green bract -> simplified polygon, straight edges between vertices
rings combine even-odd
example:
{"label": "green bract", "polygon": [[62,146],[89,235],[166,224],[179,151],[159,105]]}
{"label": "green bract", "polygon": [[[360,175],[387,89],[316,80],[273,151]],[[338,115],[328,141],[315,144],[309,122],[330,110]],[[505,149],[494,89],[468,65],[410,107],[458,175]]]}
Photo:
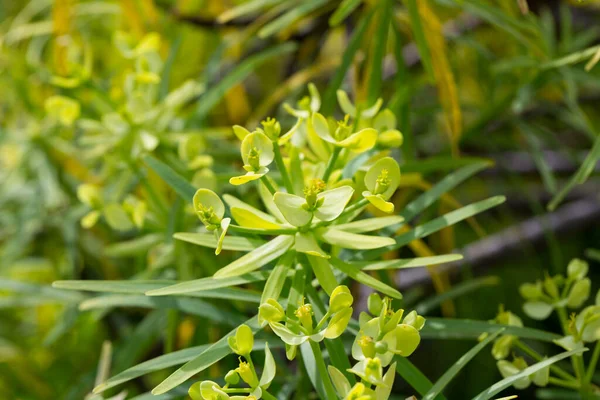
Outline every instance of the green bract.
{"label": "green bract", "polygon": [[362,193],[365,198],[372,204],[379,209],[387,213],[394,212],[394,204],[388,201],[394,193],[398,187],[400,182],[400,169],[396,161],[389,157],[385,157],[374,163],[368,170],[364,179],[364,183],[368,190]]}
{"label": "green bract", "polygon": [[352,127],[349,123],[349,116],[347,115],[344,120],[336,122],[333,127],[324,116],[318,113],[314,113],[311,119],[311,123],[309,129],[313,129],[316,134],[323,140],[335,146],[348,149],[358,153],[366,151],[374,147],[377,140],[377,131],[372,128],[366,128],[354,133]]}
{"label": "green bract", "polygon": [[253,180],[259,179],[270,170],[266,167],[270,165],[274,158],[273,145],[270,139],[264,133],[258,132],[254,132],[245,136],[242,142],[241,149],[241,153],[244,164],[244,168],[247,172],[246,175],[231,178],[230,183],[234,185],[239,185],[244,184]]}

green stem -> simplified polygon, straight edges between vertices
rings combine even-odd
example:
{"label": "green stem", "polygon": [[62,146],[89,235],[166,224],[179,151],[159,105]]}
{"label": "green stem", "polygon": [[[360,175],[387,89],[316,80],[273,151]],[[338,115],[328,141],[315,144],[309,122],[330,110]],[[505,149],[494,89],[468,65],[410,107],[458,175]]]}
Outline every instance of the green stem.
{"label": "green stem", "polygon": [[[542,361],[543,357],[538,353],[520,340],[515,340],[513,343],[520,349],[525,353],[531,357],[538,362]],[[552,372],[568,381],[576,381],[577,379],[573,376],[556,365],[551,365],[550,368]]]}
{"label": "green stem", "polygon": [[297,231],[297,229],[289,229],[284,228],[280,229],[271,229],[253,228],[243,227],[238,225],[230,224],[229,230],[241,233],[245,233],[257,235],[294,235]]}
{"label": "green stem", "polygon": [[283,182],[284,186],[289,194],[294,194],[294,189],[287,170],[284,163],[279,146],[277,142],[273,142],[273,149],[276,163],[277,167],[280,172]]}
{"label": "green stem", "polygon": [[589,363],[587,372],[585,378],[585,382],[589,384],[591,381],[593,377],[596,367],[597,364],[600,357],[600,341],[597,341],[591,358]]}
{"label": "green stem", "polygon": [[[582,396],[585,390],[584,386],[585,386],[584,376],[585,372],[585,368],[583,364],[583,359],[581,355],[573,355],[570,357],[574,371],[578,381],[580,382],[579,388],[581,391]],[[568,328],[568,318],[566,309],[563,307],[558,307],[557,311],[562,327],[564,335],[569,335]]]}
{"label": "green stem", "polygon": [[261,177],[260,180],[262,182],[272,195],[276,194],[276,190],[271,183],[267,178],[265,174],[264,176]]}
{"label": "green stem", "polygon": [[554,385],[572,389],[577,390],[581,389],[580,388],[579,384],[574,382],[566,381],[558,379],[559,378],[550,377],[548,382],[553,384]]}
{"label": "green stem", "polygon": [[259,381],[259,379],[257,375],[256,370],[254,365],[250,354],[248,354],[245,358],[249,365],[252,371],[256,384],[258,385]]}
{"label": "green stem", "polygon": [[337,395],[329,376],[325,362],[319,344],[311,340],[309,340],[310,345],[315,358],[315,361],[328,399],[336,399]]}
{"label": "green stem", "polygon": [[332,172],[334,171],[337,160],[341,151],[341,147],[334,147],[333,152],[327,164],[325,172],[323,176],[323,181],[327,182]]}

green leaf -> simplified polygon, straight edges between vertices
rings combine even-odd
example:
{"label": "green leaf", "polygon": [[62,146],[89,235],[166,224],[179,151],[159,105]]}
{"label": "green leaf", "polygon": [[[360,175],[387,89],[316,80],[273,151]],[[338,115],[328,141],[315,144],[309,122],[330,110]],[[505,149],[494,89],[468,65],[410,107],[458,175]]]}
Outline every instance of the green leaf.
{"label": "green leaf", "polygon": [[581,165],[576,172],[570,179],[568,183],[555,195],[548,205],[548,210],[553,211],[562,201],[571,190],[576,186],[585,183],[593,171],[600,158],[600,135],[598,135],[595,140],[593,146],[589,152]]}
{"label": "green leaf", "polygon": [[330,256],[321,249],[314,236],[313,232],[304,233],[298,232],[295,236],[295,242],[294,249],[298,252],[320,257],[325,258],[330,258]]}
{"label": "green leaf", "polygon": [[[202,371],[208,368],[228,355],[232,353],[228,343],[228,338],[235,335],[237,328],[236,328],[223,337],[195,358],[185,364],[177,370],[152,390],[152,394],[159,395],[167,392]],[[255,334],[260,328],[257,321],[257,316],[253,317],[244,323],[250,327]]]}
{"label": "green leaf", "polygon": [[[243,322],[242,316],[238,314],[226,311],[207,302],[193,298],[163,298],[149,297],[141,295],[105,295],[92,298],[81,302],[79,308],[83,311],[95,309],[101,309],[117,307],[134,307],[156,309],[175,309],[191,315],[195,315],[207,318],[213,321],[230,326],[234,326]],[[259,296],[255,301],[259,303]]]}
{"label": "green leaf", "polygon": [[218,22],[223,23],[227,22],[233,19],[253,13],[262,10],[267,7],[283,2],[283,0],[251,0],[240,4],[225,11],[217,17]]}
{"label": "green leaf", "polygon": [[152,372],[182,364],[192,359],[200,353],[202,353],[212,345],[208,344],[206,345],[196,346],[166,354],[141,363],[122,372],[108,379],[107,381],[100,384],[94,388],[94,393],[97,394],[116,386]]}
{"label": "green leaf", "polygon": [[486,400],[490,399],[503,390],[509,387],[522,378],[528,377],[536,372],[572,355],[578,355],[589,349],[584,348],[582,349],[578,349],[561,353],[532,365],[524,369],[519,373],[506,378],[496,383],[485,390],[475,397],[474,400]]}
{"label": "green leaf", "polygon": [[270,273],[262,293],[261,300],[261,304],[270,298],[278,300],[284,285],[289,272],[291,272],[292,264],[295,258],[295,253],[291,251],[281,257],[278,263]]}
{"label": "green leaf", "polygon": [[347,232],[333,228],[320,228],[316,232],[320,239],[328,243],[342,248],[360,250],[374,249],[392,245],[395,243],[394,239],[386,237],[373,235],[364,235]]}
{"label": "green leaf", "polygon": [[[224,239],[222,247],[223,250],[240,251],[252,251],[265,244],[266,242],[256,239],[249,239],[244,237],[226,236]],[[180,232],[173,235],[175,239],[210,248],[216,248],[218,243],[218,242],[213,233],[196,233]]]}
{"label": "green leaf", "polygon": [[240,62],[229,74],[222,79],[213,87],[207,90],[198,103],[198,107],[196,111],[196,116],[201,119],[205,118],[212,109],[218,104],[229,89],[238,84],[248,77],[252,72],[269,60],[275,57],[282,57],[287,53],[294,51],[296,48],[296,44],[292,42],[288,42],[280,45],[274,46],[256,54],[254,54]]}
{"label": "green leaf", "polygon": [[432,318],[428,317],[425,326],[421,329],[420,334],[423,339],[434,339],[438,340],[447,339],[476,339],[483,333],[491,333],[496,332],[501,326],[505,328],[504,334],[509,335],[513,335],[525,339],[529,339],[538,340],[546,342],[552,342],[561,338],[560,335],[531,328],[503,325],[489,322],[463,319]]}
{"label": "green leaf", "polygon": [[400,259],[380,261],[354,262],[350,264],[365,270],[374,270],[397,269],[421,267],[434,265],[457,261],[462,259],[464,257],[459,254],[449,254],[445,255],[441,255],[428,257],[419,257],[407,259]]}
{"label": "green leaf", "polygon": [[353,266],[338,259],[331,259],[335,267],[353,279],[374,289],[393,298],[400,299],[402,298],[402,294],[395,289],[381,282]]}
{"label": "green leaf", "polygon": [[335,11],[330,18],[329,21],[330,26],[333,27],[337,26],[360,5],[362,0],[343,0]]}
{"label": "green leaf", "polygon": [[370,232],[392,226],[395,226],[395,229],[399,228],[399,226],[404,220],[404,218],[400,216],[384,216],[386,217],[371,218],[365,219],[343,224],[335,225],[335,228],[344,231],[354,233],[359,233]]}
{"label": "green leaf", "polygon": [[75,302],[83,300],[84,298],[81,294],[65,292],[61,290],[56,290],[60,287],[54,285],[50,286],[12,280],[0,278],[0,291],[6,291],[26,294],[28,298],[35,297],[65,301],[71,301]]}
{"label": "green leaf", "polygon": [[251,272],[278,258],[286,252],[294,243],[294,236],[281,235],[249,253],[239,258],[215,273],[214,277],[218,279],[232,277]]}
{"label": "green leaf", "polygon": [[434,78],[433,66],[426,36],[424,32],[422,22],[418,8],[417,1],[419,0],[405,0],[404,2],[408,11],[408,14],[411,25],[411,29],[419,54],[423,66],[429,77],[433,82]]}
{"label": "green leaf", "polygon": [[504,329],[500,329],[490,335],[472,348],[466,353],[443,374],[428,392],[424,395],[423,400],[434,400],[443,390],[448,384],[478,353],[501,333]]}
{"label": "green leaf", "polygon": [[435,202],[443,195],[449,192],[461,183],[475,174],[491,165],[489,162],[481,162],[467,165],[458,170],[447,175],[439,182],[426,192],[422,194],[416,199],[410,202],[399,214],[404,217],[406,221],[410,221],[420,213]]}
{"label": "green leaf", "polygon": [[477,214],[503,203],[507,199],[503,196],[497,196],[465,206],[445,214],[426,223],[415,227],[414,229],[403,234],[396,236],[394,245],[378,249],[368,251],[360,255],[364,259],[372,259],[386,252],[400,248],[414,240],[423,238],[447,227],[469,218]]}
{"label": "green leaf", "polygon": [[451,300],[485,287],[494,286],[498,285],[500,282],[500,278],[493,276],[478,278],[465,281],[453,286],[448,290],[419,303],[414,307],[415,311],[419,314],[425,315],[438,306],[446,301]]}
{"label": "green leaf", "polygon": [[176,172],[170,167],[161,161],[151,156],[144,156],[144,162],[155,172],[184,200],[191,203],[196,192],[196,189],[183,177]]}
{"label": "green leaf", "polygon": [[143,294],[147,291],[162,287],[166,285],[171,285],[176,283],[176,281],[166,280],[113,280],[69,280],[65,281],[56,281],[52,283],[53,287],[61,289],[75,290],[97,292],[103,292],[129,294]]}
{"label": "green leaf", "polygon": [[[396,363],[396,370],[399,375],[413,388],[421,395],[422,395],[429,391],[433,385],[429,379],[413,364],[407,358],[395,355],[394,360]],[[445,400],[444,394],[439,394],[436,400]]]}
{"label": "green leaf", "polygon": [[153,233],[145,235],[126,241],[113,244],[105,248],[104,254],[110,257],[128,257],[140,254],[146,252],[154,246],[164,241],[164,234]]}
{"label": "green leaf", "polygon": [[391,0],[385,0],[379,2],[378,18],[375,22],[376,26],[370,47],[371,53],[369,59],[371,62],[369,66],[369,72],[367,100],[370,105],[377,100],[382,90],[383,74],[383,63],[386,53],[386,49],[391,17],[394,13]]}
{"label": "green leaf", "polygon": [[337,286],[338,284],[330,264],[328,260],[322,257],[307,255],[307,257],[314,273],[319,283],[329,296]]}
{"label": "green leaf", "polygon": [[318,8],[322,5],[326,3],[326,0],[313,0],[309,2],[305,2],[290,10],[267,24],[258,32],[258,36],[263,39],[275,34],[291,25],[296,21]]}
{"label": "green leaf", "polygon": [[148,296],[160,296],[184,294],[195,292],[199,292],[208,290],[241,285],[256,282],[263,281],[267,279],[270,273],[266,272],[255,272],[222,279],[217,279],[210,277],[187,281],[150,290],[144,293]]}
{"label": "green leaf", "polygon": [[370,21],[374,14],[376,8],[372,8],[359,22],[354,30],[352,37],[348,43],[343,55],[341,64],[339,65],[324,94],[322,112],[328,115],[333,112],[335,104],[336,94],[342,83],[349,69],[355,58],[356,53],[360,47],[365,36],[365,33]]}

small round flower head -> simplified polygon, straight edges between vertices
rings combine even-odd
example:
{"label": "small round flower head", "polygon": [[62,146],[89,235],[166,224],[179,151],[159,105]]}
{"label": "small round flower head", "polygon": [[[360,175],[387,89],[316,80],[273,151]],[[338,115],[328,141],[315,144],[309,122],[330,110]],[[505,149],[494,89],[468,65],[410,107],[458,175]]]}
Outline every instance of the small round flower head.
{"label": "small round flower head", "polygon": [[262,129],[264,133],[267,137],[273,141],[277,141],[281,133],[281,125],[276,119],[272,118],[268,118],[261,123],[263,127]]}
{"label": "small round flower head", "polygon": [[301,324],[307,329],[311,330],[312,328],[313,322],[312,318],[313,312],[311,304],[306,304],[302,300],[302,304],[298,307],[294,313],[296,317],[300,320]]}

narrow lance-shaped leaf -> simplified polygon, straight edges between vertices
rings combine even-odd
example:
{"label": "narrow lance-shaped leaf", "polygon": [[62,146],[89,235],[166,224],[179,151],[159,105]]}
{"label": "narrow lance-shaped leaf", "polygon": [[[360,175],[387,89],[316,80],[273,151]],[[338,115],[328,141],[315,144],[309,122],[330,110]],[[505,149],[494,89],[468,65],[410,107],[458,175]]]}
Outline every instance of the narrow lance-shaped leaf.
{"label": "narrow lance-shaped leaf", "polygon": [[490,335],[472,348],[466,353],[443,374],[428,392],[424,395],[423,400],[434,400],[437,396],[447,385],[479,352],[499,335],[505,329],[501,328],[494,333]]}
{"label": "narrow lance-shaped leaf", "polygon": [[530,366],[524,369],[520,372],[504,379],[496,383],[485,390],[475,397],[474,400],[487,400],[492,398],[499,393],[524,377],[528,377],[536,372],[549,366],[561,360],[574,355],[578,355],[588,350],[587,347],[575,350],[564,352],[552,357],[546,359]]}
{"label": "narrow lance-shaped leaf", "polygon": [[[236,334],[237,328],[236,328],[223,337],[195,358],[185,364],[177,370],[152,390],[152,394],[157,395],[163,394],[176,387],[198,373],[208,368],[228,355],[232,353],[228,343],[228,338]],[[257,320],[257,315],[244,323],[249,326],[255,334],[260,329]]]}
{"label": "narrow lance-shaped leaf", "polygon": [[262,246],[245,255],[234,261],[214,274],[214,277],[218,279],[232,277],[251,272],[276,259],[288,251],[294,242],[294,237],[292,236],[281,235]]}

